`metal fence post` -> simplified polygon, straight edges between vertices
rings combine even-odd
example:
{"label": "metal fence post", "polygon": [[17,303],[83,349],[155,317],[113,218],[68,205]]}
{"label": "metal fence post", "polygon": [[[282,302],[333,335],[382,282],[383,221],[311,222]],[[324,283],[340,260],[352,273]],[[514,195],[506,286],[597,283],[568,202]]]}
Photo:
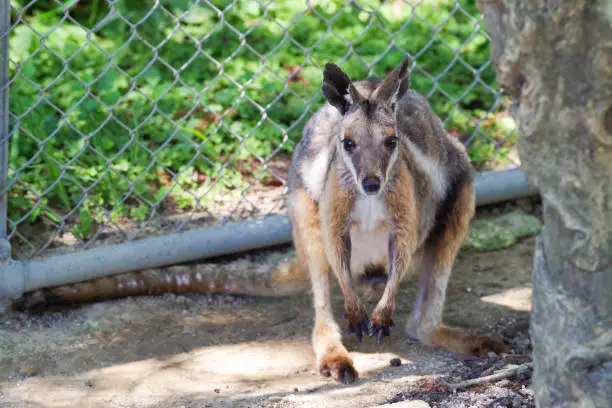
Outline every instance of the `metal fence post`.
{"label": "metal fence post", "polygon": [[[10,0],[0,0],[0,241],[6,241],[7,233],[8,166],[9,142],[9,41],[10,19]],[[10,249],[8,254],[0,253],[0,259],[10,255]],[[5,246],[6,245],[2,245],[2,250]]]}

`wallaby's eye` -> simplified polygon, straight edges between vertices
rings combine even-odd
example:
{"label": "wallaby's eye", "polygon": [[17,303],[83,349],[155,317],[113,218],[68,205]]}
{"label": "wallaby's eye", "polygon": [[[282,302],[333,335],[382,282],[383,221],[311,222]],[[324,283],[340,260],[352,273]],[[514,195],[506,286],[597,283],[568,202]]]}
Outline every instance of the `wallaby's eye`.
{"label": "wallaby's eye", "polygon": [[397,145],[398,139],[396,136],[390,136],[392,137],[388,137],[384,140],[384,144],[387,148],[391,149],[394,149]]}
{"label": "wallaby's eye", "polygon": [[356,147],[356,143],[351,139],[347,138],[344,138],[342,142],[343,144],[344,149],[348,152],[352,152]]}

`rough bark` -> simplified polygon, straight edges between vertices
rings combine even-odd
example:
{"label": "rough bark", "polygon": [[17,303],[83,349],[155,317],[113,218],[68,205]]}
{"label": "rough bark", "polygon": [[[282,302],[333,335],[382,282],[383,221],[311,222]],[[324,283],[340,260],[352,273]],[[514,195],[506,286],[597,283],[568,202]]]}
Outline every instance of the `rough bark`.
{"label": "rough bark", "polygon": [[530,182],[540,190],[543,202],[545,226],[537,242],[533,266],[533,306],[530,331],[534,354],[534,383],[537,407],[612,407],[612,5],[612,0],[478,0],[492,42],[491,59],[497,73],[497,80],[513,98],[514,112],[518,127],[518,147],[523,167]]}

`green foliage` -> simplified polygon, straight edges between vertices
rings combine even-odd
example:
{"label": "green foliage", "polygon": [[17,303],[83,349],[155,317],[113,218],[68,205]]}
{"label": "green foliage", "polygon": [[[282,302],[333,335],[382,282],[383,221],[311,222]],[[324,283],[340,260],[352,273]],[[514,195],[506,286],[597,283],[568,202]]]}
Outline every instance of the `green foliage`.
{"label": "green foliage", "polygon": [[[28,24],[17,24],[10,36],[12,81],[10,95],[13,134],[10,145],[11,177],[18,180],[10,191],[10,215],[13,221],[32,221],[42,214],[55,221],[70,216],[76,224],[73,233],[83,239],[91,235],[96,224],[118,216],[144,221],[169,196],[184,208],[194,207],[209,188],[239,189],[247,185],[234,164],[257,156],[266,158],[278,148],[290,154],[310,111],[321,105],[321,65],[347,57],[340,65],[354,78],[373,74],[381,77],[401,61],[404,50],[419,57],[410,86],[429,96],[434,110],[446,121],[447,128],[460,135],[476,135],[469,150],[474,163],[490,161],[498,153],[491,141],[505,132],[486,111],[494,102],[495,76],[489,65],[489,48],[485,37],[478,30],[476,0],[460,0],[461,11],[451,2],[424,1],[415,6],[405,5],[400,15],[392,10],[391,2],[374,17],[363,10],[379,7],[378,0],[360,1],[363,11],[338,0],[315,0],[307,10],[288,0],[270,2],[265,12],[259,3],[248,0],[213,0],[214,7],[185,0],[162,0],[160,8],[145,0],[117,0],[110,11],[105,0],[65,1],[38,0],[18,16]],[[477,121],[488,121],[489,126],[476,132]],[[16,10],[29,2],[11,1]],[[374,65],[370,73],[364,61]]]}
{"label": "green foliage", "polygon": [[513,245],[521,239],[539,234],[543,226],[542,222],[537,217],[525,213],[519,210],[517,210],[489,219],[479,219],[475,220],[471,223],[469,232],[462,247],[465,250],[484,252],[497,250],[509,247]]}

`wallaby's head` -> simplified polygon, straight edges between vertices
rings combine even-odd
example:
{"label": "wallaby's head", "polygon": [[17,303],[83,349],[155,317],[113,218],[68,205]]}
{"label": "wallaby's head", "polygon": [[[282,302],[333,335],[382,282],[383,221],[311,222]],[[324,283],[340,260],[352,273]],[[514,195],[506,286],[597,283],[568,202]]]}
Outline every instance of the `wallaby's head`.
{"label": "wallaby's head", "polygon": [[365,195],[376,195],[383,191],[393,168],[397,160],[400,141],[396,135],[395,120],[395,108],[397,101],[407,92],[409,79],[408,66],[407,58],[382,81],[371,94],[362,95],[344,72],[335,64],[327,63],[324,70],[322,90],[328,102],[342,114],[342,132],[337,137],[338,153],[342,169],[347,171],[341,175],[353,180],[358,191]]}

